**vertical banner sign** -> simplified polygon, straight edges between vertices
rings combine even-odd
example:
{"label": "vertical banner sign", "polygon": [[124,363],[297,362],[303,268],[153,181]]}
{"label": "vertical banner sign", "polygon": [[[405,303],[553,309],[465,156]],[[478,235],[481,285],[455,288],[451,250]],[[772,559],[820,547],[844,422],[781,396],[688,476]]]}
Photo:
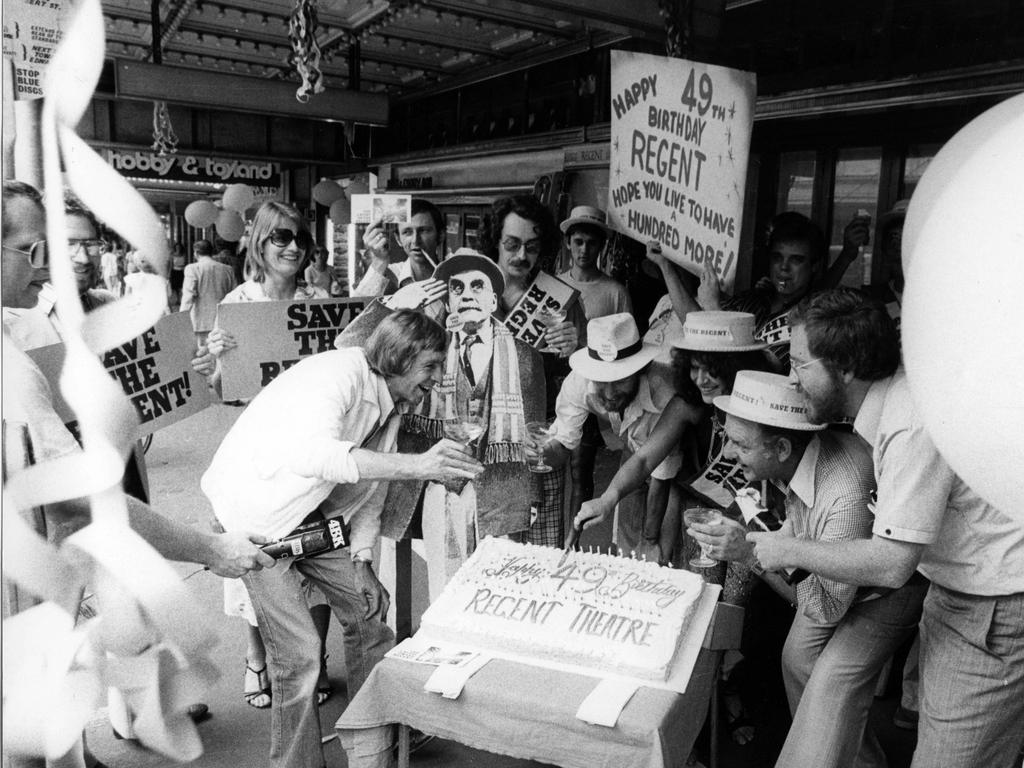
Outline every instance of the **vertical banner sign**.
{"label": "vertical banner sign", "polygon": [[698,276],[707,262],[715,268],[726,292],[732,292],[739,243],[757,79],[753,73],[681,59],[620,51],[611,51],[611,151],[608,209],[610,226],[642,242],[657,240],[668,258]]}
{"label": "vertical banner sign", "polygon": [[14,63],[14,98],[21,100],[43,98],[43,75],[53,53],[62,38],[67,15],[65,7],[72,4],[64,0],[3,0],[3,55]]}
{"label": "vertical banner sign", "polygon": [[504,322],[507,329],[517,338],[536,348],[543,346],[543,335],[546,328],[539,316],[542,309],[568,309],[578,296],[578,292],[565,282],[544,272],[540,272],[530,287],[508,314]]}
{"label": "vertical banner sign", "polygon": [[226,351],[221,357],[223,398],[228,401],[251,398],[283,371],[307,356],[332,349],[337,335],[360,314],[372,298],[295,301],[251,302],[223,304],[218,308],[217,326],[234,337],[237,346]]}
{"label": "vertical banner sign", "polygon": [[[191,369],[191,361],[195,354],[195,340],[189,312],[180,312],[162,318],[156,325],[139,336],[106,352],[101,359],[108,373],[119,383],[138,414],[141,425],[138,436],[143,437],[202,410],[212,402],[205,378]],[[34,360],[51,385],[55,410],[65,423],[75,422],[75,416],[60,394],[58,383],[65,353],[63,343],[31,349],[27,354]]]}

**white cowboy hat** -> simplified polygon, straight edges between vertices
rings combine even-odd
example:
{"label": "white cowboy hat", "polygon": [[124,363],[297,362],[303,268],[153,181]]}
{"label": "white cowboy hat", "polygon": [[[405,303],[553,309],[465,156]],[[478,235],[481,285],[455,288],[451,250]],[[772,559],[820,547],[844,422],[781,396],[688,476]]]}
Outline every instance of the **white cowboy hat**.
{"label": "white cowboy hat", "polygon": [[657,356],[661,347],[642,343],[634,317],[628,313],[619,313],[589,320],[587,327],[588,346],[573,353],[569,359],[570,367],[589,381],[608,382],[624,379],[639,371]]}
{"label": "white cowboy hat", "polygon": [[802,431],[815,431],[824,429],[826,425],[811,423],[807,417],[807,410],[802,397],[790,383],[788,377],[765,372],[739,371],[736,375],[731,395],[714,397],[714,405],[727,414],[749,421],[778,428]]}
{"label": "white cowboy hat", "polygon": [[683,326],[683,337],[672,341],[673,346],[684,350],[710,352],[737,352],[763,350],[768,346],[766,342],[757,341],[754,337],[755,319],[753,314],[744,312],[718,311],[691,311],[686,316]]}
{"label": "white cowboy hat", "polygon": [[606,223],[606,213],[602,210],[596,207],[583,205],[574,207],[571,211],[569,218],[561,222],[560,229],[563,233],[567,232],[569,228],[575,225],[583,224],[595,226],[601,229],[607,234],[611,231]]}

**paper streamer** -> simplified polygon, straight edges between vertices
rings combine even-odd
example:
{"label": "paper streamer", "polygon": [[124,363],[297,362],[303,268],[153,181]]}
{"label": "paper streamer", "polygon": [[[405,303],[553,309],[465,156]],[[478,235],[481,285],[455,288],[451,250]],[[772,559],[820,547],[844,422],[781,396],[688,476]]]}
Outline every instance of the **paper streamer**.
{"label": "paper streamer", "polygon": [[[51,277],[61,314],[66,354],[60,390],[77,418],[82,433],[83,452],[12,472],[4,488],[3,569],[5,576],[45,602],[4,620],[3,705],[5,752],[56,759],[79,747],[82,729],[110,686],[118,690],[133,714],[135,735],[147,746],[178,761],[194,760],[203,750],[186,709],[218,675],[204,653],[212,645],[208,612],[193,603],[177,574],[152,547],[128,527],[127,507],[120,485],[124,462],[139,430],[136,416],[124,394],[103,368],[98,355],[152,327],[164,311],[166,296],[163,279],[144,274],[137,292],[86,316],[80,305],[66,245],[61,165],[72,190],[98,217],[133,244],[160,273],[166,273],[168,251],[161,222],[137,192],[73,132],[91,100],[104,61],[104,24],[99,0],[82,0],[45,73],[42,140]],[[57,546],[40,537],[19,511],[76,498],[88,498],[93,521]],[[80,591],[87,581],[95,589],[100,617],[74,629]]]}

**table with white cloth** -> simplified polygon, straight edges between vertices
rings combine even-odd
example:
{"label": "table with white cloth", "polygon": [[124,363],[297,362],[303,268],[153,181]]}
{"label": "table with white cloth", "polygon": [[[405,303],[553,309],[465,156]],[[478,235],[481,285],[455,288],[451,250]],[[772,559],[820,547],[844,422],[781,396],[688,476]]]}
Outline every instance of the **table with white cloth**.
{"label": "table with white cloth", "polygon": [[[594,677],[544,668],[501,658],[492,659],[469,679],[458,699],[448,699],[423,689],[434,667],[388,657],[378,664],[335,725],[352,768],[390,766],[396,758],[390,747],[395,723],[401,725],[398,762],[407,764],[407,727],[486,751],[573,768],[657,768],[684,765],[708,712],[723,651],[739,646],[743,609],[719,602],[684,694],[643,686],[629,700],[613,728],[589,724],[575,717],[577,710],[598,682]],[[712,707],[712,727],[716,725]]]}

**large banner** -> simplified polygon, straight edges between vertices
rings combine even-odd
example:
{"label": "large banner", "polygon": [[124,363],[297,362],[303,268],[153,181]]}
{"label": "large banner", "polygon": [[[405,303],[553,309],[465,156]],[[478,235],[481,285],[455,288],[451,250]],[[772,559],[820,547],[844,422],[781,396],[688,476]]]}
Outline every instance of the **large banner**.
{"label": "large banner", "polygon": [[218,308],[218,326],[233,336],[238,346],[225,352],[220,359],[222,370],[222,394],[226,401],[251,398],[283,371],[304,357],[332,349],[336,337],[374,299],[370,298],[347,298],[297,301],[250,302],[223,304]]}
{"label": "large banner", "polygon": [[[106,352],[101,359],[108,373],[119,383],[138,414],[141,423],[139,437],[147,435],[205,409],[212,401],[205,378],[191,369],[191,361],[195,355],[195,337],[188,311],[163,317],[155,326],[134,339]],[[75,416],[60,394],[58,382],[65,355],[64,344],[55,344],[31,350],[27,353],[36,363],[49,382],[53,392],[55,410],[65,423],[74,424]]]}
{"label": "large banner", "polygon": [[608,209],[610,226],[642,242],[658,240],[666,257],[699,276],[706,262],[713,265],[727,292],[732,290],[740,238],[746,176],[757,81],[753,73],[681,59],[620,51],[611,51],[611,148]]}

